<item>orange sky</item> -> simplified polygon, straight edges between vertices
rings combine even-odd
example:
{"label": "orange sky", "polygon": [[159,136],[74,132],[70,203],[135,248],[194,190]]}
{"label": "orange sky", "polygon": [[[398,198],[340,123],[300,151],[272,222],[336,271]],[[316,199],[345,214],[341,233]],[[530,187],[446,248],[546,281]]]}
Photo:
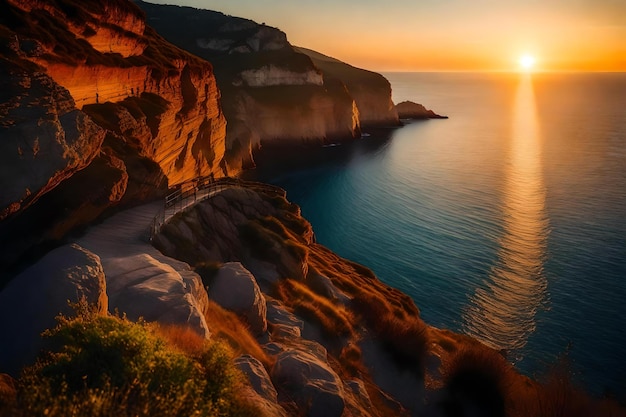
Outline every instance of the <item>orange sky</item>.
{"label": "orange sky", "polygon": [[379,71],[461,71],[465,70],[498,71],[518,70],[518,57],[526,52],[536,58],[536,71],[626,71],[626,0],[439,0],[435,1],[399,0],[384,2],[373,0],[263,0],[149,0],[156,3],[180,4],[220,11],[231,15],[249,18],[284,30],[292,44],[310,48],[358,66]]}

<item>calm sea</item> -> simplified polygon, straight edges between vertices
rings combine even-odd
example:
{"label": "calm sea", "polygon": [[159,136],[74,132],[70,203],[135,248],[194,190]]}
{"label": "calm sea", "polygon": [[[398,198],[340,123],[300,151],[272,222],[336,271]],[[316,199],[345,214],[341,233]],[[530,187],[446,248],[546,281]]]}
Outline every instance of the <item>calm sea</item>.
{"label": "calm sea", "polygon": [[[292,168],[282,172],[264,170],[256,175],[287,189],[289,199],[300,205],[304,215],[313,225],[318,241],[343,256],[370,267],[384,281],[412,296],[428,324],[469,334],[495,348],[505,350],[509,359],[528,375],[539,375],[560,359],[567,359],[576,379],[597,394],[609,391],[626,401],[626,73],[569,74],[388,73],[395,102],[414,100],[451,119],[413,122],[397,130],[375,130],[355,144],[325,148],[298,158],[288,157]],[[268,166],[279,155],[260,154],[260,165]]]}

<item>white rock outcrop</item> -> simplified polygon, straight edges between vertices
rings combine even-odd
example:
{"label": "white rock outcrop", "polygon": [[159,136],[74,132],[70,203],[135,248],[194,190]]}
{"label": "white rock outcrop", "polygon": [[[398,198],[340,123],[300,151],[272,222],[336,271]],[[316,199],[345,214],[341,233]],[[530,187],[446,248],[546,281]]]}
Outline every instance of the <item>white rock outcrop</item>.
{"label": "white rock outcrop", "polygon": [[208,308],[208,297],[199,275],[191,270],[189,264],[164,256],[148,243],[145,239],[154,215],[159,209],[162,203],[158,201],[121,212],[98,225],[92,227],[77,242],[99,256],[105,273],[109,298],[109,310],[126,314],[132,321],[142,317],[147,321],[189,327],[205,338],[209,338],[210,334],[205,318]]}
{"label": "white rock outcrop", "polygon": [[314,85],[319,86],[323,85],[323,76],[321,72],[311,69],[302,72],[294,71],[274,65],[267,65],[257,69],[244,70],[240,74],[239,83],[251,87],[258,87],[300,85]]}
{"label": "white rock outcrop", "polygon": [[287,310],[283,304],[276,300],[268,297],[266,297],[267,301],[267,321],[272,324],[274,328],[273,333],[274,337],[279,337],[284,336],[292,338],[297,338],[301,337],[302,331],[304,326],[304,322],[296,317],[296,316]]}
{"label": "white rock outcrop", "polygon": [[118,310],[125,313],[132,320],[136,320],[142,317],[148,321],[155,321],[166,324],[185,325],[189,326],[204,336],[209,336],[200,306],[193,294],[194,286],[190,286],[185,280],[182,274],[170,265],[156,259],[149,254],[138,254],[130,256],[108,259],[106,263],[107,280],[110,297],[110,311]]}
{"label": "white rock outcrop", "polygon": [[269,375],[259,360],[250,355],[243,355],[235,359],[235,364],[243,373],[248,379],[254,391],[264,398],[273,402],[277,402],[278,395],[276,390],[273,385]]}
{"label": "white rock outcrop", "polygon": [[267,310],[265,298],[258,285],[254,276],[239,262],[231,262],[223,265],[218,272],[209,289],[209,298],[213,300],[223,307],[227,309],[231,310],[244,317],[250,327],[250,331],[257,336],[263,334],[267,329],[267,325],[266,314]]}

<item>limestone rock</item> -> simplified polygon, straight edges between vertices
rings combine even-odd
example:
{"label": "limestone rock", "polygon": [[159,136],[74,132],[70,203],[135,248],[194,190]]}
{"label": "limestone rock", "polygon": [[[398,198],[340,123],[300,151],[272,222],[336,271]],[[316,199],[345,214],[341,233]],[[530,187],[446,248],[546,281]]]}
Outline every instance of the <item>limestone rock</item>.
{"label": "limestone rock", "polygon": [[295,85],[314,85],[319,86],[323,85],[323,74],[318,70],[312,68],[307,71],[293,71],[287,68],[282,68],[275,65],[267,65],[257,69],[250,69],[242,71],[239,76],[240,78],[234,81],[235,85],[244,85],[250,87],[261,87]]}
{"label": "limestone rock", "polygon": [[304,326],[304,322],[296,317],[295,315],[288,311],[282,303],[270,297],[266,296],[267,304],[267,321],[274,325],[274,329],[275,337],[288,336],[292,338],[300,337]]}
{"label": "limestone rock", "polygon": [[370,415],[371,410],[375,408],[367,391],[365,385],[362,380],[349,380],[344,383],[345,392],[350,395],[346,395],[346,397],[349,401],[348,406],[351,410],[353,415],[359,415],[366,416]]}
{"label": "limestone rock", "polygon": [[253,275],[238,262],[231,262],[223,265],[218,272],[209,289],[209,297],[223,307],[233,311],[244,317],[249,325],[252,333],[256,335],[261,335],[267,330],[266,311],[266,302]]}
{"label": "limestone rock", "polygon": [[[168,6],[140,1],[135,2],[144,10],[150,24],[164,37],[169,38],[172,32],[184,25],[186,33],[179,33],[177,40],[184,39],[185,45],[177,45],[199,56],[209,55],[222,57],[236,55],[258,53],[271,53],[288,51],[290,47],[285,33],[278,29],[243,18],[230,16],[214,11],[186,7]],[[235,58],[244,60],[248,58],[239,56]],[[171,38],[174,43],[177,39]]]}
{"label": "limestone rock", "polygon": [[289,349],[279,354],[271,374],[279,392],[284,392],[288,397],[293,398],[300,408],[306,411],[306,415],[313,417],[338,417],[343,414],[345,406],[344,392],[342,382],[326,361],[313,354],[301,350]]}
{"label": "limestone rock", "polygon": [[291,417],[293,414],[288,413],[279,403],[268,400],[264,398],[251,387],[245,384],[240,390],[238,394],[242,400],[246,400],[249,404],[254,404],[258,412],[258,417]]}
{"label": "limestone rock", "polygon": [[5,335],[4,341],[0,346],[0,368],[14,375],[25,365],[32,363],[43,344],[40,336],[41,332],[56,325],[55,318],[60,312],[68,316],[73,313],[67,301],[76,302],[83,297],[87,302],[95,306],[99,313],[106,314],[108,309],[108,302],[104,272],[99,258],[91,252],[75,244],[71,244],[56,249],[50,252],[38,262],[14,278],[0,293],[0,317],[4,318],[0,323],[0,334]]}
{"label": "limestone rock", "polygon": [[444,119],[448,116],[442,116],[437,114],[433,111],[425,108],[423,105],[409,101],[404,101],[397,104],[396,107],[398,114],[401,119]]}
{"label": "limestone rock", "polygon": [[323,275],[317,274],[311,274],[309,277],[312,286],[316,288],[318,292],[325,295],[328,299],[337,301],[340,303],[345,305],[351,301],[350,297],[336,287],[329,278]]}
{"label": "limestone rock", "polygon": [[44,9],[54,17],[64,19],[67,25],[81,38],[90,43],[93,48],[103,53],[117,53],[124,57],[140,55],[147,45],[141,40],[145,27],[145,23],[142,15],[134,8],[126,6],[121,2],[100,2],[91,6],[88,10],[74,9],[72,14],[68,16],[61,12],[61,10],[32,0],[16,2],[12,4],[29,13],[35,12],[39,9]]}
{"label": "limestone rock", "polygon": [[129,256],[108,259],[106,267],[108,288],[110,303],[110,310],[125,313],[132,320],[136,320],[141,317],[148,321],[156,321],[162,323],[189,326],[205,337],[209,335],[202,311],[202,307],[191,293],[196,290],[188,286],[180,273],[171,266],[154,258],[148,254],[137,254]]}
{"label": "limestone rock", "polygon": [[252,387],[261,397],[269,401],[277,402],[278,395],[273,385],[269,375],[259,360],[249,355],[243,355],[235,359],[235,364],[249,380]]}

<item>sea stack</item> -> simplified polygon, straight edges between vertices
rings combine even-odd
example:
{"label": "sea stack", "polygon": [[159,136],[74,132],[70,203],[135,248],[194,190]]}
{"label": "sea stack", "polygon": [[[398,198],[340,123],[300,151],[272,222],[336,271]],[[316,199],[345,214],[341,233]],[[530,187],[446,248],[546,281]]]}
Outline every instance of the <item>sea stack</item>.
{"label": "sea stack", "polygon": [[395,106],[397,112],[400,119],[412,119],[416,120],[423,119],[447,119],[449,116],[444,116],[437,114],[433,111],[425,108],[422,104],[415,103],[411,101],[403,101]]}

